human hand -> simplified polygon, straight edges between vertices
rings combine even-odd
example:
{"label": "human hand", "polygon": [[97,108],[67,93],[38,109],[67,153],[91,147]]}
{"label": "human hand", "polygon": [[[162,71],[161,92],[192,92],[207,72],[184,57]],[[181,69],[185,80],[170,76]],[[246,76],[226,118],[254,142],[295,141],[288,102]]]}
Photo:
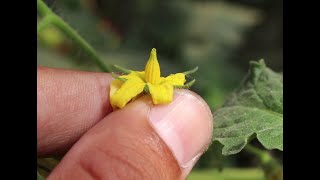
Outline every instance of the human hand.
{"label": "human hand", "polygon": [[153,105],[151,99],[145,96],[133,101],[123,108],[113,112],[109,102],[109,85],[112,79],[111,75],[106,73],[99,73],[72,71],[39,67],[37,73],[37,149],[38,157],[43,157],[60,154],[67,152],[63,159],[46,179],[78,179],[185,179],[200,156],[207,148],[211,141],[213,127],[212,114],[204,100],[194,93],[188,90],[175,90],[175,96],[173,102],[167,105]]}

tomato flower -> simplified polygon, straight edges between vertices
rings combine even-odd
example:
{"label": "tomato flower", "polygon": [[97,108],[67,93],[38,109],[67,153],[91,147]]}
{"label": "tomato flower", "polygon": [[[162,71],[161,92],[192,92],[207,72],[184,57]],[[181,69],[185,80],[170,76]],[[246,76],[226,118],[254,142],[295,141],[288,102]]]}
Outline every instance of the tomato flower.
{"label": "tomato flower", "polygon": [[114,109],[118,108],[122,108],[130,101],[144,92],[151,94],[152,100],[154,104],[165,104],[170,103],[173,99],[173,94],[174,88],[187,88],[191,86],[196,80],[191,81],[187,84],[185,84],[186,80],[186,75],[190,74],[196,71],[197,67],[193,70],[181,73],[172,74],[166,77],[161,77],[160,66],[157,59],[156,49],[154,48],[150,52],[150,57],[145,67],[145,71],[134,71],[128,70],[119,66],[114,66],[127,75],[116,76],[113,72],[112,74],[115,79],[111,82],[110,89],[110,103]]}

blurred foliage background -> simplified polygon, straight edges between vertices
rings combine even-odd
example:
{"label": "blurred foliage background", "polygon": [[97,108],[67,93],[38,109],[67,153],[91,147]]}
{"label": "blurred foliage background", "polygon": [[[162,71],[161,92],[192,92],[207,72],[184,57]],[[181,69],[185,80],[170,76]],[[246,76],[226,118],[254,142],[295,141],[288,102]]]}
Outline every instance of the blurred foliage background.
{"label": "blurred foliage background", "polygon": [[[192,76],[197,80],[192,89],[203,97],[210,106],[213,112],[222,105],[228,94],[237,87],[248,69],[248,62],[252,60],[265,59],[266,64],[275,71],[282,72],[283,66],[283,51],[282,47],[283,31],[283,0],[278,0],[46,0],[48,6],[68,23],[97,50],[106,64],[117,64],[129,69],[142,70],[152,47],[157,48],[158,58],[161,65],[162,74],[167,75],[171,73],[185,71],[199,65],[199,71]],[[100,71],[98,67],[61,32],[54,27],[48,27],[38,35],[37,56],[37,64],[43,66],[90,71]],[[222,164],[228,167],[257,167],[256,161],[253,156],[244,152],[222,159],[215,155],[219,149],[213,145],[198,162],[195,169],[216,168]],[[274,156],[282,160],[282,153],[274,152]]]}

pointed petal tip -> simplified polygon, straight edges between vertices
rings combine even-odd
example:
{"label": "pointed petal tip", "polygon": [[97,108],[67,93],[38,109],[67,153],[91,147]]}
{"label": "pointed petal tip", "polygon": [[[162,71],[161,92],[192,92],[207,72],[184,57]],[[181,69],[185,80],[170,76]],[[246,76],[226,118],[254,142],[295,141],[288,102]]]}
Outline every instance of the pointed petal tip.
{"label": "pointed petal tip", "polygon": [[156,49],[154,48],[152,48],[151,53],[151,57],[156,57],[157,56],[156,51]]}

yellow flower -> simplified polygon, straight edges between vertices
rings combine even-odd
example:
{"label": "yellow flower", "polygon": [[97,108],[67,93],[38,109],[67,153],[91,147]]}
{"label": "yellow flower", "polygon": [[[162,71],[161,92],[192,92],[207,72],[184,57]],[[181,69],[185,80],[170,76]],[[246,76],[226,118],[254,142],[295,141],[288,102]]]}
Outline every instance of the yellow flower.
{"label": "yellow flower", "polygon": [[119,108],[123,108],[129,101],[138,96],[144,92],[151,94],[152,100],[154,104],[164,104],[169,103],[173,100],[173,95],[174,87],[182,88],[185,87],[189,87],[196,81],[194,80],[189,83],[185,85],[184,84],[186,81],[186,74],[190,74],[196,71],[197,69],[183,73],[179,73],[170,75],[166,77],[160,77],[160,66],[158,62],[155,48],[153,48],[150,54],[150,57],[145,67],[145,71],[133,71],[129,70],[116,66],[120,70],[128,74],[126,75],[117,76],[113,75],[115,79],[111,82],[110,89],[110,103],[114,109]]}

